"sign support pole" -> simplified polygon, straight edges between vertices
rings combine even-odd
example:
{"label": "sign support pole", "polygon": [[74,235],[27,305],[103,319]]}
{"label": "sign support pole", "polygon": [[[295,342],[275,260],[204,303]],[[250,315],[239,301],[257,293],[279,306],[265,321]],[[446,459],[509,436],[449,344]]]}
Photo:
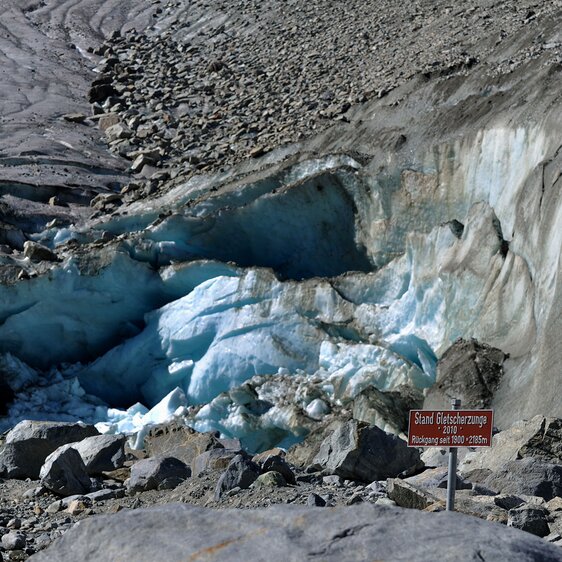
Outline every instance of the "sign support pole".
{"label": "sign support pole", "polygon": [[[454,505],[455,501],[456,482],[457,462],[457,447],[450,447],[449,450],[448,475],[446,508],[446,511],[454,511],[455,509]],[[455,398],[452,402],[452,410],[459,410],[461,405],[461,400]]]}

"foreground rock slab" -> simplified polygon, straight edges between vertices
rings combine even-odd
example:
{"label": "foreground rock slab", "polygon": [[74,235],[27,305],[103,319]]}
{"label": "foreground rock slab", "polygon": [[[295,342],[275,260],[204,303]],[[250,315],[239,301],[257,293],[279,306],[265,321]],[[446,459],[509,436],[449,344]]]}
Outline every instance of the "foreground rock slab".
{"label": "foreground rock slab", "polygon": [[[170,504],[159,508],[121,512],[113,516],[103,516],[87,520],[72,529],[46,550],[31,557],[34,562],[53,561],[60,562],[122,560],[151,561],[159,559],[164,551],[169,562],[190,560],[223,561],[251,560],[288,561],[316,560],[329,561],[389,560],[444,561],[473,560],[505,560],[553,562],[562,560],[562,550],[526,533],[455,513],[431,514],[395,508],[366,505],[324,510],[281,506],[260,510],[215,510],[192,507],[184,504]],[[139,529],[150,529],[150,533],[139,533]]]}

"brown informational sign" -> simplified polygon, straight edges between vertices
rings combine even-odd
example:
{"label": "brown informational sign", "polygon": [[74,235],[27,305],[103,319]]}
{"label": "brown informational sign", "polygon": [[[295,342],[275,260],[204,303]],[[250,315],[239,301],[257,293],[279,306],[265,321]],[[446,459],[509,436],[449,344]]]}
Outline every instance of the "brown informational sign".
{"label": "brown informational sign", "polygon": [[409,418],[409,430],[408,447],[487,447],[492,446],[493,410],[411,410]]}

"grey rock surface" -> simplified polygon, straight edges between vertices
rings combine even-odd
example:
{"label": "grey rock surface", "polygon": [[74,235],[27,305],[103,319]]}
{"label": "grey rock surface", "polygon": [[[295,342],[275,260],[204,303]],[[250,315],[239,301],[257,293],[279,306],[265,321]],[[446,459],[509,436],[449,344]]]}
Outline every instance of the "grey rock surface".
{"label": "grey rock surface", "polygon": [[262,474],[253,482],[251,486],[255,488],[272,488],[283,487],[287,485],[287,482],[284,476],[279,472],[271,470]]}
{"label": "grey rock surface", "polygon": [[69,446],[78,451],[86,467],[88,474],[93,475],[99,474],[105,471],[111,471],[121,467],[126,459],[124,448],[126,441],[126,437],[122,435],[98,435],[83,439],[82,441],[70,444]]}
{"label": "grey rock surface", "polygon": [[484,481],[484,485],[496,491],[506,494],[522,494],[532,496],[538,496],[548,501],[557,496],[562,496],[562,466],[550,463],[545,463],[533,458],[528,458],[506,463],[503,468],[492,474]]}
{"label": "grey rock surface", "polygon": [[461,399],[463,407],[481,409],[489,406],[503,376],[503,365],[506,355],[500,350],[479,342],[473,339],[469,340],[459,339],[442,355],[438,362],[436,384],[431,387],[423,403],[424,409],[449,409],[452,399]]}
{"label": "grey rock surface", "polygon": [[23,251],[24,257],[28,258],[32,261],[57,261],[58,259],[57,255],[52,251],[48,248],[38,243],[27,240],[23,245]]}
{"label": "grey rock surface", "polygon": [[405,385],[393,391],[381,391],[375,387],[369,387],[360,393],[353,401],[353,418],[376,426],[391,433],[406,433],[408,429],[408,410],[421,408],[423,401],[423,396],[420,390]]}
{"label": "grey rock surface", "polygon": [[18,550],[22,550],[25,546],[25,535],[22,533],[12,531],[2,535],[1,544],[4,549],[8,551]]}
{"label": "grey rock surface", "polygon": [[527,457],[536,458],[551,463],[562,464],[562,419],[537,415],[531,419],[518,421],[511,427],[493,435],[493,448],[483,448],[477,451],[466,454],[459,464],[460,472],[467,473],[476,470],[489,470],[493,472],[501,469],[508,462]]}
{"label": "grey rock surface", "polygon": [[171,456],[181,460],[189,466],[198,455],[210,450],[223,447],[218,438],[214,435],[210,433],[200,433],[178,422],[170,422],[172,423],[160,424],[150,429],[145,439],[145,447],[149,456]]}
{"label": "grey rock surface", "polygon": [[295,476],[288,462],[285,460],[284,455],[278,454],[263,454],[263,453],[253,458],[254,462],[258,464],[262,473],[270,471],[275,471],[282,474],[287,483],[291,484],[295,484]]}
{"label": "grey rock surface", "polygon": [[387,489],[388,497],[400,507],[423,510],[439,501],[439,498],[428,491],[414,485],[404,480],[393,478],[387,481]]}
{"label": "grey rock surface", "polygon": [[547,517],[548,513],[546,509],[538,507],[523,506],[517,508],[511,509],[508,514],[508,520],[507,525],[522,530],[540,537],[546,537],[550,532]]}
{"label": "grey rock surface", "polygon": [[173,457],[153,457],[136,462],[131,469],[131,475],[126,484],[129,492],[138,492],[156,489],[162,490],[175,488],[179,484],[191,476],[191,469],[182,461]]}
{"label": "grey rock surface", "polygon": [[0,448],[0,474],[12,478],[38,478],[42,466],[48,456],[60,446],[99,434],[95,427],[81,423],[61,422],[22,421],[13,428],[6,436],[6,444]]}
{"label": "grey rock surface", "polygon": [[[114,559],[127,559],[142,562],[159,559],[164,551],[169,562],[205,557],[208,561],[243,560],[297,561],[318,560],[329,562],[376,560],[430,562],[437,560],[455,562],[462,560],[516,560],[520,562],[558,562],[562,560],[562,550],[526,533],[455,513],[428,514],[410,510],[365,505],[323,510],[282,506],[261,510],[208,510],[181,504],[173,504],[162,507],[118,513],[114,516],[92,518],[75,527],[48,549],[31,557],[32,562],[74,562],[78,552],[83,562],[98,562]],[[139,533],[139,529],[150,529],[150,533]]]}
{"label": "grey rock surface", "polygon": [[40,474],[41,483],[44,487],[58,495],[67,496],[89,493],[91,487],[91,483],[85,466],[80,455],[75,449],[62,447],[49,455],[42,466]]}
{"label": "grey rock surface", "polygon": [[216,484],[215,493],[215,500],[220,499],[224,493],[229,491],[237,487],[244,489],[248,488],[260,475],[260,470],[258,465],[243,455],[236,455],[230,462],[227,468],[223,473]]}
{"label": "grey rock surface", "polygon": [[222,470],[226,469],[233,458],[240,453],[240,450],[234,450],[223,448],[216,448],[206,451],[195,457],[191,465],[192,475],[198,475],[208,470]]}
{"label": "grey rock surface", "polygon": [[352,420],[348,422],[341,422],[336,424],[332,433],[322,443],[319,451],[313,461],[343,478],[368,482],[397,476],[402,472],[420,466],[419,450],[412,448],[408,448],[406,442],[394,435],[388,434],[375,426]]}

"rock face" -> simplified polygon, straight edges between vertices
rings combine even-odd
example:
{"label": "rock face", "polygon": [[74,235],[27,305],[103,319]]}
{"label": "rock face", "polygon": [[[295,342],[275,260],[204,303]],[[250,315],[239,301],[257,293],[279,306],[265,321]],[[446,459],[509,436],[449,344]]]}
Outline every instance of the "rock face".
{"label": "rock face", "polygon": [[352,420],[348,422],[337,423],[332,432],[322,443],[314,461],[343,478],[367,482],[394,477],[400,473],[420,466],[420,457],[417,449],[407,447],[406,442],[394,435],[388,434],[374,426]]}
{"label": "rock face", "polygon": [[50,422],[22,421],[7,434],[6,443],[0,450],[0,474],[12,478],[38,478],[42,466],[46,458],[61,445],[81,440],[85,438],[99,434],[95,427],[80,423]]}
{"label": "rock face", "polygon": [[222,470],[227,468],[230,462],[236,455],[240,454],[241,450],[235,450],[220,448],[215,448],[200,454],[193,461],[191,465],[192,475],[198,475],[207,470]]}
{"label": "rock face", "polygon": [[404,386],[392,391],[382,392],[375,387],[370,387],[361,392],[353,401],[353,415],[354,419],[374,425],[388,432],[398,434],[408,432],[408,410],[421,408],[423,403],[423,395],[419,390],[411,387]]}
{"label": "rock face", "polygon": [[527,507],[515,508],[510,510],[507,525],[520,529],[540,537],[544,537],[549,534],[550,530],[547,521],[548,512],[543,508],[531,507]]}
{"label": "rock face", "polygon": [[447,350],[438,361],[436,383],[429,391],[423,403],[424,409],[449,409],[452,399],[461,399],[462,407],[482,409],[490,405],[503,376],[503,365],[506,355],[500,350],[473,340],[468,340],[459,339]]}
{"label": "rock face", "polygon": [[[264,552],[269,561],[296,561],[315,558],[327,561],[358,561],[370,559],[434,562],[439,552],[439,560],[454,562],[461,560],[515,560],[523,562],[559,562],[562,558],[561,550],[526,533],[455,513],[428,514],[409,510],[371,506],[358,506],[326,510],[278,506],[263,510],[207,510],[178,503],[146,510],[127,511],[114,516],[90,519],[75,527],[50,548],[29,558],[34,562],[52,561],[75,562],[77,551],[85,562],[122,558],[143,562],[158,559],[165,551],[167,560],[172,562],[204,556],[206,560],[264,559]],[[138,529],[151,529],[150,533],[139,533]]]}

